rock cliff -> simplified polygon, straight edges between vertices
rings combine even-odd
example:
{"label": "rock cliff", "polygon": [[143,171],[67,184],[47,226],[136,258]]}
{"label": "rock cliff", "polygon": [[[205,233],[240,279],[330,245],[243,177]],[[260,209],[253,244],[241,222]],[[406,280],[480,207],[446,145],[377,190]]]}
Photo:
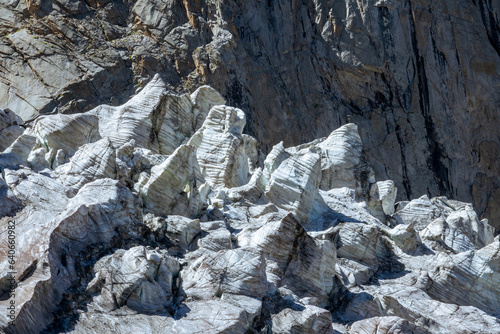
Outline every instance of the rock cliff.
{"label": "rock cliff", "polygon": [[[266,153],[282,139],[287,146],[301,144],[329,134],[335,129],[349,122],[356,123],[375,174],[379,179],[393,179],[399,190],[397,198],[407,200],[424,194],[471,201],[481,217],[490,218],[495,228],[500,228],[500,168],[499,106],[500,58],[499,2],[489,0],[459,1],[397,0],[313,0],[307,1],[159,0],[4,0],[0,5],[0,108],[9,109],[26,121],[46,113],[72,114],[90,110],[102,104],[121,105],[159,73],[172,91],[191,93],[205,83],[217,89],[229,104],[247,111],[247,132],[257,139]],[[171,102],[181,108],[193,108],[185,97]],[[3,149],[3,138],[18,133],[15,127],[1,133]],[[178,129],[176,140],[183,140],[187,129]],[[205,115],[196,115],[198,122]],[[190,128],[193,123],[181,123]]]}
{"label": "rock cliff", "polygon": [[213,89],[204,85],[191,94],[173,94],[158,74],[138,94],[120,106],[100,105],[84,113],[43,115],[25,124],[13,111],[0,111],[10,142],[0,155],[0,238],[0,310],[15,304],[14,312],[0,315],[0,329],[7,333],[413,333],[500,333],[500,236],[494,237],[494,229],[485,218],[480,220],[470,204],[440,196],[396,202],[398,189],[391,180],[379,181],[362,144],[358,126],[351,122],[316,140],[296,146],[277,143],[266,157],[260,150],[257,140],[243,133],[247,117],[241,109],[224,105],[224,99]]}

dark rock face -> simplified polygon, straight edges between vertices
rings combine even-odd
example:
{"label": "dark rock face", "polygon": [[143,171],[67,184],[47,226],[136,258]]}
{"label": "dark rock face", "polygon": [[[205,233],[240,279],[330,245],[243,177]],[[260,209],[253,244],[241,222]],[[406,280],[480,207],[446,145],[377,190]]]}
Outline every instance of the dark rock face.
{"label": "dark rock face", "polygon": [[482,216],[489,217],[496,228],[500,228],[500,187],[499,80],[500,64],[499,3],[494,1],[476,0],[471,2],[370,0],[361,2],[349,0],[281,1],[188,1],[184,0],[88,1],[11,0],[0,3],[0,108],[9,108],[27,121],[39,114],[54,112],[73,113],[85,111],[103,103],[115,105],[123,102],[152,78],[154,73],[159,73],[172,90],[191,92],[201,84],[209,84],[223,94],[229,104],[242,108],[248,115],[247,131],[259,140],[266,152],[282,138],[288,146],[328,135],[335,128],[350,121],[358,124],[363,143],[378,179],[395,179],[401,200],[427,193],[433,196],[442,195],[472,202]]}

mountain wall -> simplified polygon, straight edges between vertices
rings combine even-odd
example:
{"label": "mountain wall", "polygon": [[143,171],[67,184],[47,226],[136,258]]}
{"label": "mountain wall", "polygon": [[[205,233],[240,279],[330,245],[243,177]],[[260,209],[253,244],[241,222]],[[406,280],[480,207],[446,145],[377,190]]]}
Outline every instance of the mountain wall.
{"label": "mountain wall", "polygon": [[497,1],[363,0],[266,1],[150,0],[127,1],[85,0],[3,0],[0,6],[0,108],[8,108],[27,121],[46,113],[80,113],[104,103],[117,106],[125,101],[159,73],[171,91],[192,92],[202,84],[209,84],[220,92],[229,104],[244,109],[248,116],[247,132],[256,137],[266,153],[282,139],[286,145],[294,145],[327,135],[334,129],[349,122],[358,124],[362,141],[378,179],[395,179],[400,200],[426,193],[432,196],[441,195],[472,202],[482,217],[488,217],[496,228],[500,228],[500,118],[500,62],[499,5]]}

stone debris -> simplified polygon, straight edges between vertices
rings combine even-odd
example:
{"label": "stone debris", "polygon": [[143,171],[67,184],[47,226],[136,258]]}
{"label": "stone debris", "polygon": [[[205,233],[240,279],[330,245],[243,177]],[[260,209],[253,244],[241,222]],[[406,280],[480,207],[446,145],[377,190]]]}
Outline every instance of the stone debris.
{"label": "stone debris", "polygon": [[[421,197],[405,203],[395,203],[397,190],[393,181],[376,181],[355,125],[350,123],[313,142],[286,148],[281,142],[264,158],[255,139],[242,133],[247,118],[241,109],[229,107],[216,91],[205,85],[189,96],[170,93],[158,75],[139,94],[121,106],[99,106],[85,113],[70,115],[45,115],[26,125],[10,111],[0,112],[1,127],[21,127],[0,155],[0,235],[6,240],[10,220],[16,222],[16,322],[13,326],[3,312],[0,327],[6,333],[62,332],[75,333],[402,333],[500,333],[500,240],[486,219],[480,220],[471,205],[442,197]],[[5,309],[9,302],[9,278],[8,243],[0,244],[0,308]],[[138,17],[144,13],[145,4],[135,6]],[[160,19],[143,25],[167,24]]]}

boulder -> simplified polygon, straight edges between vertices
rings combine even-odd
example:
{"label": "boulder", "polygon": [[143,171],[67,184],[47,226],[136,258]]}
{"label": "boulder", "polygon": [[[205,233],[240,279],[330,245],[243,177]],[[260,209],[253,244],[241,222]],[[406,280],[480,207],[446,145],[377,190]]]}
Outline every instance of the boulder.
{"label": "boulder", "polygon": [[146,249],[142,246],[137,246],[126,251],[121,249],[112,254],[101,259],[94,265],[95,278],[88,285],[87,290],[100,295],[93,301],[104,309],[110,311],[125,306],[138,312],[152,313],[164,311],[166,307],[173,304],[173,291],[175,287],[175,281],[181,267],[176,259],[162,253]]}

